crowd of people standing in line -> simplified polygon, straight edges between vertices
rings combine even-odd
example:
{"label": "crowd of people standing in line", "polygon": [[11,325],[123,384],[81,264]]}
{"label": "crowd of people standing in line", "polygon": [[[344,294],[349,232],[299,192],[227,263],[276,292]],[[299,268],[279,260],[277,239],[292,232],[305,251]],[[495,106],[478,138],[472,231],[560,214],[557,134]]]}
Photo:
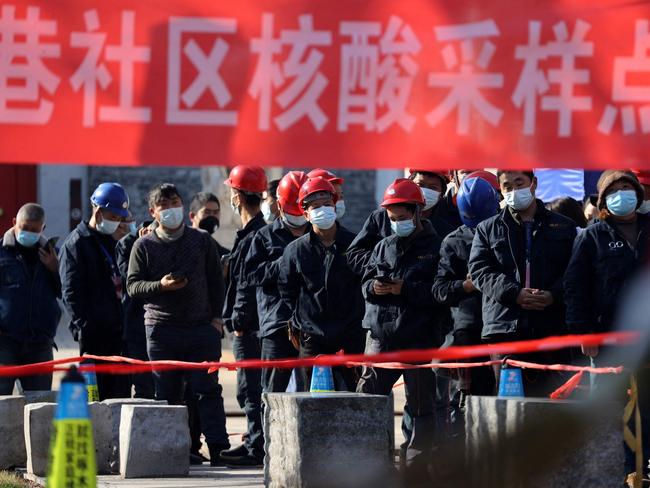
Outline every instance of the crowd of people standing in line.
{"label": "crowd of people standing in line", "polygon": [[[225,183],[230,189],[230,205],[243,224],[230,251],[212,238],[219,226],[221,204],[214,194],[202,192],[192,198],[186,215],[186,202],[173,183],[157,184],[148,195],[150,219],[136,226],[125,189],[117,183],[103,183],[93,192],[91,219],[80,223],[60,246],[44,237],[45,211],[39,204],[27,203],[19,211],[0,248],[0,364],[23,364],[51,360],[53,340],[61,313],[56,299],[61,298],[71,318],[70,328],[81,354],[118,355],[151,360],[220,361],[223,334],[232,333],[234,359],[282,359],[340,352],[375,354],[380,352],[534,339],[569,333],[614,331],[620,295],[647,259],[650,200],[650,174],[634,170],[605,170],[598,183],[598,195],[583,206],[569,197],[547,204],[536,198],[537,179],[532,171],[440,170],[413,168],[386,188],[380,208],[371,213],[359,233],[350,232],[339,221],[345,213],[344,180],[326,170],[290,171],[280,180],[268,182],[263,167],[236,166]],[[99,398],[152,397],[189,406],[193,462],[202,463],[200,434],[204,434],[212,465],[257,466],[263,463],[264,441],[261,393],[287,391],[292,371],[270,368],[237,371],[237,398],[249,424],[241,445],[230,447],[219,375],[201,371],[160,371],[130,377],[98,374]],[[501,367],[464,369],[451,376],[429,369],[333,368],[336,389],[388,395],[401,375],[405,378],[406,402],[402,427],[407,440],[400,450],[406,469],[428,463],[434,445],[453,433],[452,411],[462,411],[465,396],[495,394]],[[525,369],[523,379],[526,395],[546,396],[564,381],[560,374]],[[565,351],[549,351],[518,357],[546,364],[576,361]],[[23,389],[51,389],[52,375],[20,378]],[[307,368],[295,371],[297,389],[308,391],[312,372]],[[15,378],[0,378],[0,394],[11,394]],[[584,346],[581,353],[597,362],[598,348]]]}

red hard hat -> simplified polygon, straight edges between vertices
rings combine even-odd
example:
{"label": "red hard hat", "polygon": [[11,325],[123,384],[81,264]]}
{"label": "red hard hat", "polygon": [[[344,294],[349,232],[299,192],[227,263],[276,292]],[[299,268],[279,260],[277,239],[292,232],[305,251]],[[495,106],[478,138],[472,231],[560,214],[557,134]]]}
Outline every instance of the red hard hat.
{"label": "red hard hat", "polygon": [[267,178],[263,168],[256,166],[237,165],[231,170],[229,177],[224,183],[228,186],[235,189],[251,193],[263,193],[267,188]]}
{"label": "red hard hat", "polygon": [[446,183],[450,182],[450,172],[448,171],[437,169],[407,168],[409,175],[413,175],[415,173],[429,173],[434,174],[440,177]]}
{"label": "red hard hat", "polygon": [[476,178],[478,177],[486,180],[499,194],[501,191],[496,175],[488,171],[479,170],[466,175],[464,179]]}
{"label": "red hard hat", "polygon": [[638,169],[632,169],[632,171],[642,185],[645,185],[650,186],[650,171],[646,170]]}
{"label": "red hard hat", "polygon": [[389,205],[398,204],[414,204],[424,206],[425,204],[425,200],[422,191],[419,186],[415,184],[412,180],[405,178],[398,178],[388,186],[385,192],[381,206],[385,207]]}
{"label": "red hard hat", "polygon": [[327,170],[318,168],[318,169],[313,170],[307,174],[307,178],[315,178],[320,177],[325,179],[332,184],[336,184],[340,185],[344,183],[344,179],[339,177]]}
{"label": "red hard hat", "polygon": [[320,177],[315,178],[310,178],[301,186],[299,193],[299,206],[304,209],[304,200],[309,196],[315,193],[322,192],[329,192],[332,196],[335,203],[338,198],[335,190],[331,183],[324,178]]}
{"label": "red hard hat", "polygon": [[301,216],[303,212],[299,205],[299,195],[301,187],[308,179],[307,175],[301,171],[291,171],[282,178],[277,189],[277,199],[279,205],[285,213],[296,216]]}

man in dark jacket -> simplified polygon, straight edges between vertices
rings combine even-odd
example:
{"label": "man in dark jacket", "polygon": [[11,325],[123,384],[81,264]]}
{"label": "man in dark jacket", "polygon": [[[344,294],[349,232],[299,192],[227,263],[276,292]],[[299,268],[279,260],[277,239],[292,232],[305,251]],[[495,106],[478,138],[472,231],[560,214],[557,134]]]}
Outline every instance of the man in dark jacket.
{"label": "man in dark jacket", "polygon": [[[146,348],[146,337],[144,319],[144,301],[140,299],[134,299],[124,289],[122,302],[124,313],[124,328],[123,332],[124,346],[124,355],[130,358],[148,361],[149,359]],[[150,221],[144,223],[140,229],[130,230],[128,234],[117,243],[115,252],[117,264],[123,283],[127,283],[128,269],[131,251],[136,240],[141,236],[146,235],[152,231],[149,227]],[[134,398],[142,398],[151,399],[155,396],[153,376],[149,373],[139,373],[130,376],[134,391]]]}
{"label": "man in dark jacket", "polygon": [[[62,294],[64,303],[71,318],[70,329],[75,340],[79,342],[80,355],[86,353],[105,356],[120,355],[122,351],[123,312],[121,303],[122,297],[122,281],[116,261],[115,250],[116,242],[112,236],[116,231],[122,219],[128,216],[128,197],[124,189],[117,183],[101,183],[91,197],[92,215],[88,222],[82,222],[67,237],[60,251],[60,261],[59,268],[62,284]],[[97,380],[100,399],[129,397],[128,380],[122,375],[97,374]]]}
{"label": "man in dark jacket", "polygon": [[[587,227],[576,239],[564,280],[567,324],[571,332],[576,334],[610,332],[627,328],[629,324],[616,321],[624,315],[620,303],[628,288],[647,263],[650,238],[650,216],[636,212],[644,202],[645,194],[644,189],[634,174],[629,171],[612,170],[603,172],[599,180],[597,205],[601,219]],[[642,420],[643,474],[645,478],[648,474],[648,460],[650,456],[650,404],[647,386],[647,375],[642,370],[639,375],[640,381],[639,406]],[[612,357],[602,354],[597,346],[582,346],[583,355],[591,357],[593,365],[607,366],[612,364]],[[626,474],[635,472],[635,455],[626,447]],[[610,380],[598,378],[597,383],[611,384]]]}
{"label": "man in dark jacket", "polygon": [[[248,286],[255,286],[259,320],[261,343],[261,358],[270,360],[297,357],[298,353],[288,338],[287,327],[293,312],[281,298],[277,285],[281,259],[285,248],[297,238],[308,232],[309,225],[298,203],[299,190],[307,180],[307,176],[301,171],[292,171],[283,177],[278,186],[277,196],[280,218],[257,232],[253,237],[245,262],[245,273]],[[262,370],[262,384],[264,392],[285,392],[290,380],[292,369],[267,368]]]}
{"label": "man in dark jacket", "polygon": [[[221,315],[224,294],[221,267],[214,240],[205,232],[184,225],[183,200],[173,184],[161,184],[149,193],[149,212],[159,225],[154,231],[136,241],[130,256],[127,284],[130,297],[144,300],[148,356],[152,360],[174,360],[195,362],[219,361],[221,354],[221,340],[223,329]],[[188,375],[192,390],[200,397],[198,402],[201,424],[210,452],[211,464],[216,465],[220,462],[219,452],[229,447],[221,387],[216,379],[204,370],[191,370]],[[154,371],[156,399],[165,400],[170,404],[183,404],[183,371]]]}
{"label": "man in dark jacket", "polygon": [[[226,264],[226,297],[223,314],[226,328],[234,334],[233,343],[233,353],[237,361],[249,359],[260,359],[261,353],[255,289],[248,285],[244,277],[245,260],[254,234],[266,225],[260,209],[262,196],[267,186],[267,179],[263,168],[252,166],[235,166],[225,183],[231,189],[231,207],[236,210],[241,219],[242,227],[236,234],[236,238]],[[248,427],[243,444],[222,453],[222,457],[228,466],[258,466],[263,463],[264,447],[261,412],[261,371],[257,369],[237,369],[237,399],[247,418]]]}
{"label": "man in dark jacket", "polygon": [[[542,338],[567,332],[565,325],[562,278],[570,257],[572,245],[576,234],[575,225],[570,219],[548,211],[540,200],[534,198],[537,181],[532,172],[518,171],[499,171],[497,175],[507,207],[500,213],[478,225],[470,254],[469,271],[473,284],[482,294],[483,327],[482,339],[491,342],[513,341]],[[531,396],[547,396],[554,388],[554,381],[560,381],[560,375],[546,374],[525,370],[524,375],[524,391]],[[561,360],[561,353],[534,353],[525,357],[531,361],[545,363]],[[499,384],[500,368],[495,367],[495,383]]]}
{"label": "man in dark jacket", "polygon": [[[387,211],[394,234],[382,240],[374,249],[364,276],[362,288],[366,303],[364,326],[370,330],[370,337],[366,344],[366,354],[408,349],[430,348],[440,345],[440,336],[435,333],[437,307],[432,294],[441,241],[429,222],[420,218],[420,211],[426,202],[419,188],[410,180],[401,177],[387,187],[382,205]],[[389,395],[396,381],[403,375],[408,409],[412,417],[412,429],[405,443],[407,475],[415,469],[419,476],[426,472],[426,466],[430,459],[435,429],[434,386],[435,376],[432,369],[395,370],[378,368],[364,368],[357,390],[364,393]]]}
{"label": "man in dark jacket", "polygon": [[[363,299],[360,288],[360,280],[348,265],[346,258],[346,252],[354,237],[352,233],[336,222],[336,193],[334,187],[324,178],[319,177],[308,180],[300,190],[299,204],[311,226],[310,232],[292,242],[286,247],[279,268],[278,289],[289,310],[293,310],[292,323],[299,330],[300,340],[300,357],[310,357],[322,354],[334,354],[343,349],[346,353],[355,353],[363,351],[364,338],[361,326],[364,310]],[[352,391],[356,388],[356,371],[351,368],[333,368],[336,389]],[[301,372],[304,389],[308,388],[311,383],[311,368],[306,368]]]}
{"label": "man in dark jacket", "polygon": [[[0,365],[7,366],[28,364],[53,360],[53,343],[61,313],[57,300],[61,295],[61,287],[58,271],[58,261],[55,248],[43,236],[45,213],[40,205],[33,203],[22,205],[13,221],[14,226],[5,233],[0,250]],[[49,374],[21,377],[20,382],[23,390],[51,390],[53,374]],[[0,377],[0,395],[11,395],[16,378],[12,377]]]}
{"label": "man in dark jacket", "polygon": [[[468,263],[476,226],[481,222],[495,215],[498,210],[498,196],[491,184],[482,178],[469,175],[462,183],[458,193],[457,202],[463,224],[444,239],[441,248],[437,274],[433,290],[435,298],[439,303],[451,306],[453,325],[453,346],[463,346],[480,344],[483,324],[481,305],[481,295],[473,284],[468,272]],[[464,396],[468,394],[487,395],[494,391],[494,378],[489,368],[459,369],[460,406],[464,406]]]}

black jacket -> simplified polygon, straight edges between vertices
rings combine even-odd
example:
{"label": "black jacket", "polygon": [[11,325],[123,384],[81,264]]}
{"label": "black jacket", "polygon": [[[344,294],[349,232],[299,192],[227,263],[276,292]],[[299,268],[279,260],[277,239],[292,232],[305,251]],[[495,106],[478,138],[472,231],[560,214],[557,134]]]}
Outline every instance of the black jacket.
{"label": "black jacket", "polygon": [[278,218],[271,224],[264,227],[253,235],[244,265],[245,286],[253,288],[255,291],[259,321],[260,337],[266,337],[281,329],[285,328],[292,315],[292,309],[288,307],[286,302],[281,299],[277,284],[281,258],[286,247],[296,239],[282,219]]}
{"label": "black jacket", "polygon": [[[360,277],[364,276],[366,266],[374,249],[378,242],[392,234],[389,218],[385,209],[381,208],[372,212],[355,238],[348,251],[348,262],[350,266]],[[435,206],[433,211],[427,219],[432,225],[433,229],[441,240],[454,229],[448,223],[437,216],[438,206]]]}
{"label": "black jacket", "polygon": [[361,291],[361,280],[348,265],[346,253],[354,237],[352,233],[337,223],[337,231],[334,244],[328,248],[323,245],[317,235],[312,231],[290,243],[285,250],[279,267],[278,286],[281,298],[286,302],[286,306],[293,311],[292,319],[295,326],[328,346],[336,346],[347,334],[360,329],[364,311],[364,303]]}
{"label": "black jacket", "polygon": [[[386,351],[410,348],[426,348],[440,345],[441,332],[437,331],[439,307],[434,300],[432,292],[440,250],[440,239],[428,221],[423,221],[423,230],[411,239],[407,239],[392,235],[380,241],[373,251],[364,275],[362,288],[366,303],[366,310],[362,325],[371,331],[372,336],[380,341],[381,350]],[[403,280],[401,295],[375,295],[373,286],[376,276],[387,276],[393,279]]]}
{"label": "black jacket", "polygon": [[594,223],[581,232],[576,239],[570,261],[564,279],[567,324],[573,333],[608,332],[614,328],[614,319],[618,316],[617,311],[618,302],[625,287],[632,282],[632,277],[640,270],[647,259],[650,233],[650,217],[638,214],[637,218],[639,236],[636,248],[632,249],[621,234],[617,230],[611,219]]}
{"label": "black jacket", "polygon": [[23,248],[16,241],[13,227],[5,233],[0,250],[0,335],[5,335],[20,341],[51,343],[54,339],[61,314],[57,298],[61,298],[61,285],[58,272],[50,272],[39,259],[38,251],[48,243],[42,236],[38,245],[32,248]]}
{"label": "black jacket", "polygon": [[119,278],[115,256],[115,242],[112,237],[103,235],[89,228],[86,222],[82,222],[67,237],[60,251],[59,262],[63,301],[71,318],[70,329],[75,339],[79,341],[79,332],[83,332],[85,344],[100,343],[105,339],[115,340],[116,337],[121,337],[123,319],[121,302],[113,280],[114,274]]}
{"label": "black jacket", "polygon": [[223,257],[227,270],[225,279],[226,291],[223,314],[225,326],[231,332],[235,330],[240,331],[259,329],[257,310],[255,299],[255,290],[246,284],[244,277],[245,260],[254,234],[259,230],[267,225],[264,221],[261,211],[249,221],[246,226],[236,233],[236,238],[231,251],[228,255]]}
{"label": "black jacket", "polygon": [[537,212],[534,219],[531,260],[531,287],[552,292],[554,303],[542,311],[525,311],[515,302],[525,282],[525,252],[526,244],[524,226],[515,219],[508,208],[503,209],[500,213],[478,225],[470,253],[469,270],[474,284],[482,293],[483,329],[482,336],[486,339],[494,335],[520,333],[527,337],[545,337],[566,332],[564,312],[562,279],[571,255],[571,250],[576,233],[575,224],[572,220],[547,210],[541,201],[537,199]]}
{"label": "black jacket", "polygon": [[[144,319],[144,300],[140,298],[132,298],[124,287],[122,302],[124,313],[124,325],[123,336],[125,340],[143,343],[146,342],[146,337]],[[128,270],[130,255],[134,244],[139,236],[128,234],[117,243],[115,251],[117,264],[123,283],[127,283]]]}
{"label": "black jacket", "polygon": [[433,291],[434,297],[439,303],[450,306],[453,320],[454,334],[454,345],[468,345],[479,342],[483,325],[481,295],[477,290],[469,294],[464,291],[463,284],[468,274],[468,263],[475,233],[475,229],[462,225],[443,240],[440,251],[440,259]]}

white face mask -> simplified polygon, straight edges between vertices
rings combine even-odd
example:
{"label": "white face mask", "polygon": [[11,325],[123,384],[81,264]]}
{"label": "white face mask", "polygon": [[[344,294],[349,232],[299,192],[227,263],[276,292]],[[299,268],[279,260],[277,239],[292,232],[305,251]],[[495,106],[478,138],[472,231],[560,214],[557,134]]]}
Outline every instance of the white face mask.
{"label": "white face mask", "polygon": [[174,207],[162,210],[161,209],[159,219],[162,226],[168,229],[177,229],[183,223],[184,211],[183,207]]}
{"label": "white face mask", "polygon": [[276,220],[277,216],[277,215],[272,212],[270,204],[266,201],[263,201],[261,205],[261,211],[263,215],[264,221],[268,224],[269,224]]}
{"label": "white face mask", "polygon": [[420,188],[424,196],[425,201],[425,205],[423,210],[428,210],[434,207],[438,202],[440,198],[441,193],[437,191],[427,188]]}
{"label": "white face mask", "polygon": [[328,230],[335,224],[336,220],[336,212],[334,207],[330,206],[325,206],[309,210],[309,220],[313,226],[323,230]]}
{"label": "white face mask", "polygon": [[307,219],[303,215],[297,216],[284,213],[282,217],[285,223],[290,227],[295,228],[299,228],[307,224]]}
{"label": "white face mask", "polygon": [[116,232],[120,224],[120,221],[113,221],[106,219],[102,214],[102,220],[96,224],[96,229],[101,233],[107,235],[111,235]]}
{"label": "white face mask", "polygon": [[335,207],[337,219],[341,219],[345,214],[346,211],[345,202],[344,200],[338,200],[335,205]]}
{"label": "white face mask", "polygon": [[638,213],[642,214],[646,214],[650,213],[650,200],[644,200],[644,201],[641,205],[637,211]]}
{"label": "white face mask", "polygon": [[509,192],[503,193],[504,200],[509,207],[516,211],[522,211],[527,209],[532,203],[534,199],[532,192],[530,187],[525,188],[513,190]]}

